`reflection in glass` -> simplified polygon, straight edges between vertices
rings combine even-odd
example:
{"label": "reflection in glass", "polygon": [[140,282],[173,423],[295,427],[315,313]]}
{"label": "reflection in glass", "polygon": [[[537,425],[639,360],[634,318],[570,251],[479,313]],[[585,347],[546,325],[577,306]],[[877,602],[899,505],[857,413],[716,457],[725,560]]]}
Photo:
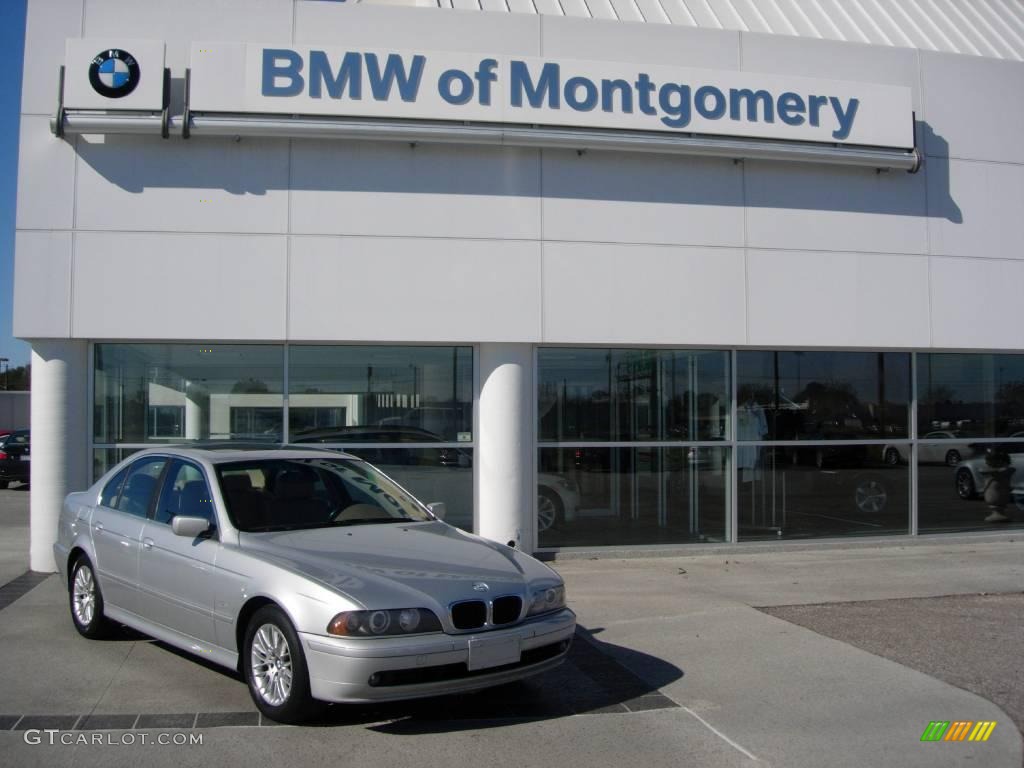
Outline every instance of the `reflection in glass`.
{"label": "reflection in glass", "polygon": [[106,472],[118,463],[125,458],[142,449],[134,448],[110,448],[106,449],[94,449],[93,454],[92,481],[97,480]]}
{"label": "reflection in glass", "polygon": [[353,448],[346,451],[371,463],[404,487],[423,503],[444,502],[447,508],[445,522],[471,532],[473,528],[473,474],[471,449],[439,448]]}
{"label": "reflection in glass", "polygon": [[162,442],[200,439],[281,441],[283,415],[283,347],[266,345],[130,344],[96,344],[95,350],[93,441],[100,443]]}
{"label": "reflection in glass", "polygon": [[909,533],[909,470],[905,465],[885,463],[880,445],[830,445],[771,447],[745,446],[737,449],[739,540],[745,540]]}
{"label": "reflection in glass", "polygon": [[[975,530],[1001,530],[1007,527],[1024,527],[1024,441],[995,444],[975,444],[972,454],[953,466],[948,466],[943,462],[918,460],[918,528],[920,533],[930,533]],[[1009,460],[1008,470],[1001,474],[1006,484],[1005,507],[995,511],[985,498],[985,492],[990,482],[1000,482],[1000,474],[993,473],[986,459],[985,451],[992,448],[1004,450]],[[920,443],[919,456],[941,456],[948,447],[946,443],[932,444]]]}
{"label": "reflection in glass", "polygon": [[289,419],[291,440],[303,442],[472,442],[473,352],[471,347],[347,346],[291,346],[289,376]]}
{"label": "reflection in glass", "polygon": [[917,355],[918,407],[918,432],[921,439],[937,431],[951,432],[957,437],[1024,437],[1024,355],[996,354],[940,354],[921,354]]}
{"label": "reflection in glass", "polygon": [[577,349],[543,348],[538,351],[538,416],[541,441],[658,441],[725,440],[729,438],[729,354],[724,351],[624,349]]}
{"label": "reflection in glass", "polygon": [[[729,503],[729,449],[716,447],[631,448],[540,448],[539,453],[538,480],[538,541],[540,547],[552,547],[722,541],[728,540],[727,526]],[[554,504],[550,517],[545,499]]]}
{"label": "reflection in glass", "polygon": [[742,351],[737,353],[737,440],[835,440],[904,438],[908,437],[910,392],[910,354],[903,353],[786,351]]}

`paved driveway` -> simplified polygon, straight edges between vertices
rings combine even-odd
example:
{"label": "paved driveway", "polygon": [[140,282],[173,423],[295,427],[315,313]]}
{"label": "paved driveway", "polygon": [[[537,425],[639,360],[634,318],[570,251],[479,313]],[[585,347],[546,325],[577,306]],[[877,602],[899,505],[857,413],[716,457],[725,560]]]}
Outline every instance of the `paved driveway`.
{"label": "paved driveway", "polygon": [[[91,642],[76,635],[67,616],[66,595],[55,577],[45,579],[0,610],[0,673],[4,682],[0,722],[0,742],[4,765],[238,765],[343,763],[374,768],[388,766],[652,766],[1020,766],[1021,736],[1005,713],[989,701],[909,667],[755,608],[957,594],[1019,592],[1024,581],[1024,546],[1010,537],[988,537],[909,547],[825,548],[633,560],[577,560],[556,564],[567,579],[571,603],[583,628],[569,660],[554,677],[477,694],[382,707],[331,708],[324,721],[305,728],[261,723],[238,677],[127,630],[111,641]],[[930,719],[996,720],[1000,723],[987,743],[920,743],[920,736]],[[24,533],[24,512],[9,511],[11,491],[0,492],[0,535],[12,541]],[[162,735],[202,737],[202,745],[142,744]],[[0,549],[0,568],[17,569],[17,545]],[[34,744],[34,729],[65,729]]]}

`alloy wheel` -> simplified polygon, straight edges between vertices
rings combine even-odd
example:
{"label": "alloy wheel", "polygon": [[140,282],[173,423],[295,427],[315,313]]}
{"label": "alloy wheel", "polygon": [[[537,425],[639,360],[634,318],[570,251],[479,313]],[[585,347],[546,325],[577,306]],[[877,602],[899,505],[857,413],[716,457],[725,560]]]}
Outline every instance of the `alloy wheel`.
{"label": "alloy wheel", "polygon": [[96,585],[90,566],[82,564],[76,569],[73,582],[73,610],[76,621],[83,627],[88,627],[92,622],[95,615],[96,601]]}
{"label": "alloy wheel", "polygon": [[250,657],[253,681],[260,696],[269,705],[275,707],[283,706],[290,696],[293,677],[291,650],[284,635],[276,625],[268,623],[259,627],[252,640]]}

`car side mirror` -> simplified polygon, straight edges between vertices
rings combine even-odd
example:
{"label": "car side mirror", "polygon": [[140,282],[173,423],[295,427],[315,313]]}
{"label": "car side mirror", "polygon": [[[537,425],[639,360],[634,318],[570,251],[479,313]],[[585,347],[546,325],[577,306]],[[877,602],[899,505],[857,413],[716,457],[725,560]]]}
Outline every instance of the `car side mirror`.
{"label": "car side mirror", "polygon": [[446,503],[442,502],[435,502],[427,504],[427,508],[434,516],[440,520],[444,520],[447,512]]}
{"label": "car side mirror", "polygon": [[173,533],[179,536],[190,538],[195,538],[200,536],[210,529],[210,524],[207,519],[200,517],[179,516],[172,518],[171,525]]}

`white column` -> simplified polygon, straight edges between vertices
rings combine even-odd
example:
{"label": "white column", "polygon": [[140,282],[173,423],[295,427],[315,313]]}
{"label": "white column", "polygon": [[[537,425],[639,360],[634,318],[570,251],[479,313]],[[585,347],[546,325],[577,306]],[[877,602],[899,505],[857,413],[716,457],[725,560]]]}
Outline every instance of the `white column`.
{"label": "white column", "polygon": [[477,531],[484,537],[506,544],[514,542],[516,547],[531,553],[535,546],[534,536],[535,480],[533,441],[533,349],[531,344],[486,343],[479,346],[480,390],[475,464],[477,468]]}
{"label": "white column", "polygon": [[72,491],[84,490],[90,482],[87,425],[87,343],[83,341],[55,340],[37,340],[32,342],[31,366],[31,437],[30,568],[35,571],[51,572],[56,570],[52,547],[56,539],[58,518],[65,496]]}
{"label": "white column", "polygon": [[184,414],[184,438],[191,440],[197,440],[203,438],[203,413],[201,404],[198,402],[199,394],[197,385],[187,381],[186,388],[186,396]]}

